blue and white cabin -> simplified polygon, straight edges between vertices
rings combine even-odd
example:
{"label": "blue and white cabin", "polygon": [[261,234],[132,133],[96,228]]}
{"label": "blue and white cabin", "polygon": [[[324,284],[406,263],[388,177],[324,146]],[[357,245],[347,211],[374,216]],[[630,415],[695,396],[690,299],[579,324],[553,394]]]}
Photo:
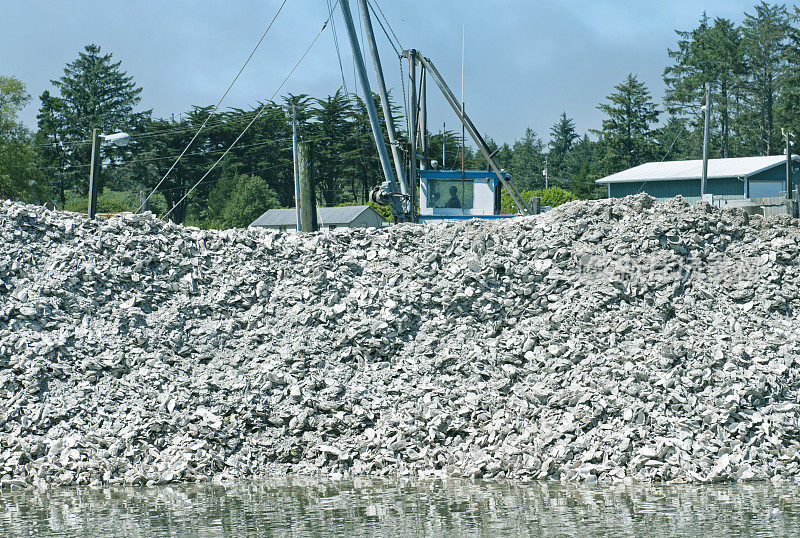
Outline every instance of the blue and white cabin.
{"label": "blue and white cabin", "polygon": [[[491,219],[512,217],[517,215],[500,214],[501,184],[496,174],[491,171],[469,171],[451,170],[420,170],[420,201],[419,222],[427,222],[437,220],[465,220],[473,218]],[[506,180],[510,179],[510,173],[502,172]]]}

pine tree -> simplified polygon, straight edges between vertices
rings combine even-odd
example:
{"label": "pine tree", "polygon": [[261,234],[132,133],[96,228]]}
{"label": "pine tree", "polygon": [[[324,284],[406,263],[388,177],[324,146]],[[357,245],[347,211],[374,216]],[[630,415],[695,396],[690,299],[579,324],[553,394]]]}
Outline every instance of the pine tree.
{"label": "pine tree", "polygon": [[544,181],[542,173],[544,166],[544,157],[543,152],[544,144],[533,129],[527,128],[522,139],[515,141],[512,147],[513,153],[508,167],[513,176],[514,185],[521,190],[531,190],[544,187]]}
{"label": "pine tree", "polygon": [[653,126],[658,120],[659,112],[645,84],[639,81],[635,75],[629,74],[624,82],[614,86],[616,92],[611,94],[606,98],[608,102],[597,106],[608,117],[602,121],[602,129],[599,133],[606,152],[604,159],[608,170],[616,171],[635,166],[652,158],[655,143]]}
{"label": "pine tree", "polygon": [[[800,31],[797,27],[791,26],[788,32],[788,40],[785,57],[787,64],[786,74],[782,81],[778,108],[781,125],[796,135],[795,140],[800,140]],[[795,22],[800,20],[800,8],[795,7],[795,11],[792,18]],[[794,153],[798,151],[795,147]]]}
{"label": "pine tree", "polygon": [[575,142],[579,137],[575,129],[574,121],[566,115],[563,111],[558,121],[551,127],[550,134],[551,138],[550,145],[550,151],[548,155],[548,172],[549,176],[563,183],[567,180],[569,173],[567,168],[568,156]]}
{"label": "pine tree", "polygon": [[[112,62],[112,54],[102,54],[100,46],[89,44],[76,60],[67,64],[61,77],[50,82],[58,89],[60,95],[56,97],[47,92],[41,95],[42,105],[38,118],[40,139],[56,142],[60,155],[51,157],[47,165],[58,166],[64,164],[69,166],[66,173],[68,186],[81,191],[86,191],[86,166],[89,162],[91,145],[81,142],[91,137],[92,129],[97,128],[104,133],[119,131],[134,132],[143,127],[150,117],[151,110],[135,112],[134,108],[140,102],[142,89],[135,84],[132,77],[120,69],[121,62]],[[125,148],[104,145],[102,153],[103,159],[111,159],[112,165],[130,158],[135,147],[135,143]]]}
{"label": "pine tree", "polygon": [[731,134],[730,107],[731,94],[742,91],[744,87],[742,82],[745,71],[744,52],[740,30],[729,19],[717,18],[711,26],[705,12],[697,28],[690,31],[678,31],[679,39],[677,49],[667,51],[675,63],[664,70],[664,81],[667,86],[665,101],[668,112],[681,118],[693,119],[692,129],[696,132],[702,130],[702,115],[699,111],[703,101],[705,84],[710,84],[712,91],[713,111],[718,110],[719,118],[713,125],[718,125],[722,158],[730,156],[730,138]]}
{"label": "pine tree", "polygon": [[778,92],[782,78],[786,71],[784,55],[790,28],[788,16],[785,6],[771,5],[763,1],[755,6],[755,14],[746,14],[743,27],[744,43],[751,74],[750,88],[752,102],[759,114],[759,134],[758,149],[760,154],[769,155],[780,151],[779,133],[775,131],[774,118]]}

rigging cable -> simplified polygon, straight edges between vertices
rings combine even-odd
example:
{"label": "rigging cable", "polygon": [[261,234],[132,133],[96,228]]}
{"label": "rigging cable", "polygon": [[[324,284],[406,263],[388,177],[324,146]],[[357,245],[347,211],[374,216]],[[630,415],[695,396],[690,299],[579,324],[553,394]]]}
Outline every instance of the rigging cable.
{"label": "rigging cable", "polygon": [[[672,148],[679,137],[683,132],[685,128],[684,124],[681,122],[680,127],[675,137],[662,158],[659,162],[663,162],[669,154]],[[647,182],[645,180],[640,186],[637,190],[637,193],[641,192]]]}
{"label": "rigging cable", "polygon": [[383,24],[383,23],[372,5],[372,3],[368,2],[369,7],[387,38],[390,44],[394,50],[398,57],[402,57],[402,55],[395,44],[392,40]]}
{"label": "rigging cable", "polygon": [[372,0],[386,23],[387,26],[396,40],[398,47],[402,50],[406,50],[402,46],[397,36],[383,12],[377,0]]}
{"label": "rigging cable", "polygon": [[[249,129],[272,101],[292,75],[322,34],[334,14],[332,9],[328,18],[303,54],[278,87],[267,102],[262,106],[254,117],[225,151],[223,154],[209,169],[161,219],[162,220],[166,219],[199,185],[214,169],[226,156],[235,145]],[[337,0],[333,7],[337,6],[340,0]]]}
{"label": "rigging cable", "polygon": [[[344,91],[345,89],[345,94],[349,94],[345,77],[343,70],[343,65],[339,46],[337,33],[335,27],[335,18],[332,17],[330,23],[331,21],[331,29],[336,52],[342,80]],[[331,0],[327,0],[329,12],[333,14],[333,8],[331,5]]]}
{"label": "rigging cable", "polygon": [[179,157],[175,161],[153,190],[143,202],[137,211],[137,213],[141,210],[175,167],[183,155],[189,148],[206,125],[209,120],[217,110],[248,64],[272,27],[275,21],[281,12],[288,0],[283,1],[256,45],[230,84],[227,89],[213,109],[187,145]]}

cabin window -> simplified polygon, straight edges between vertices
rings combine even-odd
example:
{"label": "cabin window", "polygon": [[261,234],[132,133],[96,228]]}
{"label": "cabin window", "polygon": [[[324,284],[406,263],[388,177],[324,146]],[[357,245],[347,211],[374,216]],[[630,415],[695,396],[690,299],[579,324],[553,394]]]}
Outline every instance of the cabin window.
{"label": "cabin window", "polygon": [[474,186],[472,181],[453,180],[441,179],[428,179],[427,184],[428,197],[427,199],[428,207],[433,208],[464,209],[473,209],[473,198]]}

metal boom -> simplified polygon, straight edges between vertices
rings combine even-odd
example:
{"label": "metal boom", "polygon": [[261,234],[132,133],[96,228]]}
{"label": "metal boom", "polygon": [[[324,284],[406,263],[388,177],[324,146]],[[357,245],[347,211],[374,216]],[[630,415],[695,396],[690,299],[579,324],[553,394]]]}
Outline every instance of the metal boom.
{"label": "metal boom", "polygon": [[443,78],[429,58],[423,56],[414,51],[403,51],[405,56],[415,54],[420,62],[432,77],[448,102],[470,135],[472,139],[487,160],[491,168],[495,173],[503,186],[508,192],[518,209],[524,214],[531,214],[530,208],[523,202],[521,197],[511,183],[506,180],[487,145],[478,131],[466,113],[461,108],[455,96]]}

